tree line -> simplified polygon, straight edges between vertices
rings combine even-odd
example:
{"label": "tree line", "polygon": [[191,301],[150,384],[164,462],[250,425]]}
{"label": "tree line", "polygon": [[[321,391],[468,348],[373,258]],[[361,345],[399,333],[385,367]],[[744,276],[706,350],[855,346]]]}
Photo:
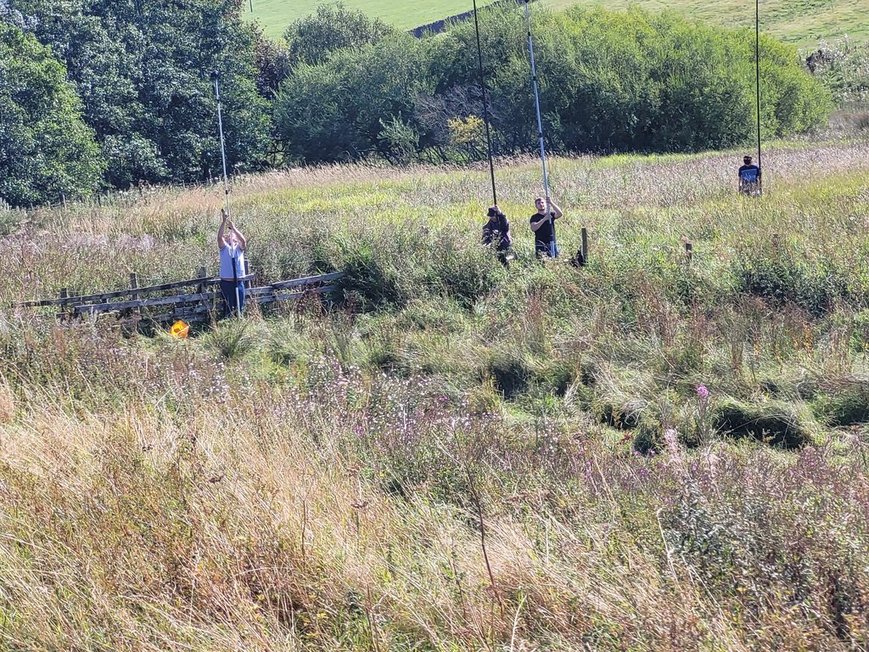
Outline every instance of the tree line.
{"label": "tree line", "polygon": [[[441,34],[415,38],[338,4],[320,6],[314,14],[289,26],[281,43],[266,40],[257,26],[242,21],[243,0],[190,0],[169,3],[143,0],[0,0],[0,198],[13,205],[36,204],[144,183],[193,182],[220,176],[220,155],[210,71],[222,72],[228,162],[235,172],[259,171],[273,166],[383,158],[398,164],[412,160],[464,162],[486,156],[473,24],[460,22]],[[708,27],[671,15],[633,9],[623,13],[575,8],[562,13],[535,12],[534,26],[549,147],[559,152],[692,151],[738,145],[754,137],[754,33]],[[511,154],[533,149],[536,130],[530,97],[525,28],[521,12],[511,7],[481,12],[481,28],[496,154]],[[828,91],[806,71],[794,49],[770,38],[762,39],[763,136],[769,138],[804,132],[824,122],[832,106]]]}

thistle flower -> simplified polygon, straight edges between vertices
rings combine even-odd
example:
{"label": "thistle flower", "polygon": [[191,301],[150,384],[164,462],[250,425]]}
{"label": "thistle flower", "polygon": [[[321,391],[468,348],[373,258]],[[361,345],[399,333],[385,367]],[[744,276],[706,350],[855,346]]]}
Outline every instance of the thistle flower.
{"label": "thistle flower", "polygon": [[704,384],[700,384],[696,389],[696,393],[701,400],[705,400],[708,399],[710,393],[708,389]]}

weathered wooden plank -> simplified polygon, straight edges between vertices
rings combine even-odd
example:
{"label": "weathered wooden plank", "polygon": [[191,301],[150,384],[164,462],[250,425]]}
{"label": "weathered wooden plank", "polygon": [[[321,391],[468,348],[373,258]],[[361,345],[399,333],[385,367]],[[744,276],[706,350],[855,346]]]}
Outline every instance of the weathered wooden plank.
{"label": "weathered wooden plank", "polygon": [[287,301],[298,300],[313,295],[319,295],[326,294],[334,290],[330,287],[319,287],[308,289],[304,291],[291,293],[283,292],[264,293],[251,298],[261,305],[266,305],[271,303]]}
{"label": "weathered wooden plank", "polygon": [[210,306],[206,305],[197,306],[174,310],[172,312],[144,315],[139,320],[143,322],[149,322],[160,323],[173,322],[179,319],[187,320],[196,319],[209,316],[212,311]]}
{"label": "weathered wooden plank", "polygon": [[99,301],[145,293],[170,290],[194,285],[200,283],[213,284],[220,281],[215,278],[208,279],[194,279],[132,289],[128,289],[97,294],[77,296],[70,296],[59,299],[32,301],[15,304],[16,307],[40,307],[58,305],[67,305]]}
{"label": "weathered wooden plank", "polygon": [[75,314],[84,314],[119,311],[134,308],[148,308],[198,302],[210,301],[218,296],[218,292],[207,292],[203,293],[191,294],[121,302],[74,305]]}
{"label": "weathered wooden plank", "polygon": [[[199,286],[216,285],[220,282],[220,277],[211,277],[207,278],[197,278],[150,286],[140,287],[89,295],[73,296],[68,296],[56,299],[32,301],[17,303],[12,307],[38,307],[71,305],[80,303],[101,302],[116,298],[153,293],[153,292],[166,291],[195,285]],[[254,279],[256,275],[252,274],[238,279],[245,281]]]}
{"label": "weathered wooden plank", "polygon": [[283,289],[310,285],[314,285],[320,283],[330,283],[343,277],[345,272],[335,272],[327,274],[276,282],[269,286],[276,289]]}

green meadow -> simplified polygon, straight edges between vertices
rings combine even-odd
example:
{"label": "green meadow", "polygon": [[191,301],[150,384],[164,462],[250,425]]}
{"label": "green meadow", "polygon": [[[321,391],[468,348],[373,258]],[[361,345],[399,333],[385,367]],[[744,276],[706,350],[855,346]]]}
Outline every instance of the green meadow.
{"label": "green meadow", "polygon": [[[2,649],[193,650],[853,650],[869,645],[869,480],[869,144],[845,143],[776,145],[764,153],[765,195],[757,200],[736,195],[734,174],[743,152],[552,160],[553,194],[566,212],[559,229],[562,260],[535,261],[527,220],[540,187],[538,163],[531,158],[497,162],[499,190],[515,236],[515,259],[506,270],[479,241],[489,188],[486,168],[339,166],[275,172],[233,180],[232,205],[260,282],[339,269],[346,274],[329,302],[315,299],[198,328],[189,340],[126,332],[114,318],[60,323],[52,312],[9,308],[14,301],[56,295],[62,286],[84,292],[125,287],[132,271],[147,283],[190,277],[202,263],[216,271],[215,231],[223,194],[218,186],[149,190],[93,204],[0,213],[0,246],[17,260],[0,279],[0,608]],[[590,263],[578,269],[568,263],[585,227],[589,233]]]}
{"label": "green meadow", "polygon": [[[847,37],[855,42],[865,42],[869,36],[869,4],[850,0],[761,0],[762,26],[765,32],[805,49],[816,48],[820,42],[834,42]],[[670,10],[691,18],[725,26],[754,26],[755,4],[747,0],[724,0],[715,4],[699,0],[614,0],[604,3],[599,0],[541,0],[540,6],[556,9],[564,9],[574,5],[585,6],[602,5],[609,9],[624,9],[630,6],[637,6],[655,11]],[[435,2],[419,2],[397,3],[384,0],[349,0],[344,3],[349,7],[361,10],[401,29],[408,29],[472,9],[472,3],[453,0],[439,0]],[[262,24],[267,35],[277,39],[282,35],[288,24],[313,12],[320,1],[311,0],[289,3],[282,0],[253,0],[253,12],[246,15]],[[481,0],[479,7],[489,4],[487,0]]]}

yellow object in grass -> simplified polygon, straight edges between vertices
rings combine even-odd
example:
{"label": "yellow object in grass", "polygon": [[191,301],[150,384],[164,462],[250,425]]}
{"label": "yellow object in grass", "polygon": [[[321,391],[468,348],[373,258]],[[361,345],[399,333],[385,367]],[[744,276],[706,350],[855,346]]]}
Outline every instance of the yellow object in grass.
{"label": "yellow object in grass", "polygon": [[177,320],[172,326],[170,330],[170,335],[177,339],[186,339],[189,334],[189,325],[182,320]]}

